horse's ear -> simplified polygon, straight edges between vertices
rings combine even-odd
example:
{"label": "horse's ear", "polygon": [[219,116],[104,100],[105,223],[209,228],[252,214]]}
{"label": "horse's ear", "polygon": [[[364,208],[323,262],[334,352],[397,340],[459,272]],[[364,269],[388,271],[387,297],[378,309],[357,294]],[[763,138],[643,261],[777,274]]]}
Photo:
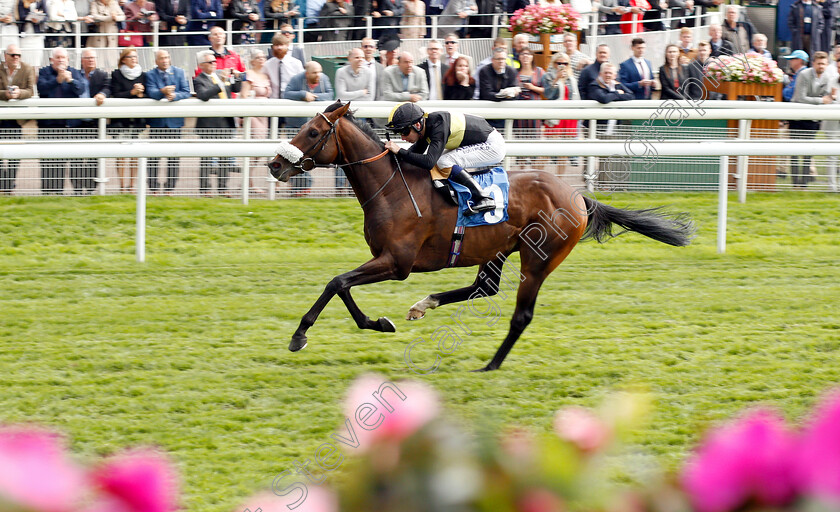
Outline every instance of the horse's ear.
{"label": "horse's ear", "polygon": [[333,119],[337,119],[343,117],[348,111],[350,106],[350,102],[347,102],[347,103],[343,105],[331,113],[333,114]]}

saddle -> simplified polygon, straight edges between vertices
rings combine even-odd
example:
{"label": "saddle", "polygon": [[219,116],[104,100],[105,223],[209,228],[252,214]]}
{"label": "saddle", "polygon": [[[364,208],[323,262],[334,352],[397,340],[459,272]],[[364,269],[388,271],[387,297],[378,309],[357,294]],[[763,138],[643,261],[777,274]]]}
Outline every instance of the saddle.
{"label": "saddle", "polygon": [[[445,200],[450,204],[457,207],[459,205],[457,193],[451,183],[449,179],[432,179],[435,190],[442,194]],[[491,171],[494,167],[484,167],[462,171],[467,172],[472,176],[483,174]]]}

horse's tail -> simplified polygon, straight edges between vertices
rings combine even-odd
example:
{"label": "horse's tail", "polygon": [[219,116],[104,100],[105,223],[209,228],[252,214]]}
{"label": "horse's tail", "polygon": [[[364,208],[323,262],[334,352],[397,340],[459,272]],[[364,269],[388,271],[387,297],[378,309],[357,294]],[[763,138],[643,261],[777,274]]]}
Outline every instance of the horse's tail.
{"label": "horse's tail", "polygon": [[[674,246],[687,246],[693,238],[696,230],[694,223],[686,213],[660,213],[661,207],[648,209],[636,210],[617,208],[601,203],[591,198],[583,196],[588,212],[588,223],[583,239],[592,238],[600,243],[628,231],[634,231],[658,241]],[[613,223],[624,229],[617,233],[613,234]]]}

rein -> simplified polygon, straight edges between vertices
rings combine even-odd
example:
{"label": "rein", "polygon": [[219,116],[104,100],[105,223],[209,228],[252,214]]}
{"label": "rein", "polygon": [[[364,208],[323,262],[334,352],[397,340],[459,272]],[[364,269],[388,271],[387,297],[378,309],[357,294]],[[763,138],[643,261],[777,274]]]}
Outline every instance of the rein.
{"label": "rein", "polygon": [[[313,156],[322,150],[328,141],[330,134],[334,136],[336,147],[338,152],[337,159],[343,159],[342,151],[337,132],[337,125],[341,118],[338,118],[334,123],[330,121],[324,113],[319,112],[318,115],[320,115],[330,127],[312,147],[311,149],[304,153],[298,162],[292,165],[295,168],[299,169],[303,172],[307,172],[315,167],[316,163],[312,156],[306,156],[306,154],[312,152]],[[394,154],[394,159],[396,167],[389,178],[385,182],[376,192],[361,205],[362,209],[382,192],[398,172],[400,175],[411,200],[418,218],[422,218],[421,212],[402,172],[398,158]],[[335,164],[337,168],[348,167],[355,165],[363,165],[377,161],[391,152],[386,148],[383,152],[368,158],[354,162],[342,164]],[[307,161],[310,164],[309,169],[304,168]],[[390,135],[386,134],[389,141],[390,141]]]}

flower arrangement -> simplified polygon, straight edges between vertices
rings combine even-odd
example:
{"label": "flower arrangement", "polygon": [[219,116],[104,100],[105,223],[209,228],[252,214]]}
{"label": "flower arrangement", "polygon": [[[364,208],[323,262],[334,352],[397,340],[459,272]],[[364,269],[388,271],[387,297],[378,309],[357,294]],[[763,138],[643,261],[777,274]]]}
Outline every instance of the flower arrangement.
{"label": "flower arrangement", "polygon": [[784,73],[772,59],[768,59],[755,52],[730,56],[722,55],[712,60],[707,66],[708,75],[720,81],[766,84],[777,84],[783,82]]}
{"label": "flower arrangement", "polygon": [[552,34],[580,30],[581,14],[568,4],[546,5],[533,4],[514,12],[510,20],[510,32],[520,32],[537,35],[545,33]]}
{"label": "flower arrangement", "polygon": [[[364,376],[352,383],[345,404],[345,420],[299,472],[285,471],[274,480],[271,489],[248,498],[236,511],[269,512],[338,512],[345,511],[418,512],[443,510],[469,512],[602,512],[653,511],[704,512],[826,512],[840,510],[840,388],[828,394],[813,409],[801,428],[792,427],[776,411],[757,408],[709,431],[678,474],[659,473],[649,466],[639,474],[640,453],[620,448],[622,441],[639,441],[633,433],[648,414],[651,398],[644,394],[618,393],[611,396],[596,410],[574,407],[562,407],[554,417],[552,432],[536,433],[518,427],[494,433],[441,419],[444,409],[436,392],[425,384],[410,382],[391,383],[382,376]],[[0,512],[172,512],[178,509],[178,479],[173,465],[165,456],[150,450],[133,450],[84,467],[71,457],[59,435],[30,427],[0,427]],[[343,482],[325,482],[330,471],[342,466]],[[634,485],[619,485],[614,478],[633,475]]]}

